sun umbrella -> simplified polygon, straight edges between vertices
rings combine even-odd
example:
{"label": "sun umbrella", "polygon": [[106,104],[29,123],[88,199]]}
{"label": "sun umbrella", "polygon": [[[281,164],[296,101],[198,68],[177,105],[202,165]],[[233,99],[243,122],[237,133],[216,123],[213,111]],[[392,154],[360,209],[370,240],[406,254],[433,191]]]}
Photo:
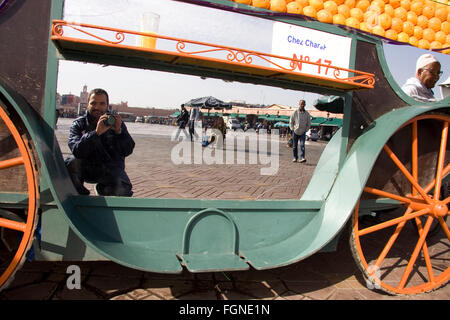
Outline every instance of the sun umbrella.
{"label": "sun umbrella", "polygon": [[189,100],[189,101],[184,104],[187,107],[196,107],[208,109],[212,109],[212,108],[220,110],[221,109],[231,109],[232,105],[229,103],[227,103],[211,96],[206,96],[208,97],[203,97]]}

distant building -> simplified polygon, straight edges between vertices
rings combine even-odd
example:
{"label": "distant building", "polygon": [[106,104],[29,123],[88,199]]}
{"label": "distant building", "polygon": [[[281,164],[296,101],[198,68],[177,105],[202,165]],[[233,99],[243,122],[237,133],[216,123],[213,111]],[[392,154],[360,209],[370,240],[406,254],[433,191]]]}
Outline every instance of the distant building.
{"label": "distant building", "polygon": [[81,105],[86,107],[88,103],[88,96],[89,94],[87,90],[87,85],[85,85],[83,86],[83,90],[84,91],[80,92],[80,103]]}

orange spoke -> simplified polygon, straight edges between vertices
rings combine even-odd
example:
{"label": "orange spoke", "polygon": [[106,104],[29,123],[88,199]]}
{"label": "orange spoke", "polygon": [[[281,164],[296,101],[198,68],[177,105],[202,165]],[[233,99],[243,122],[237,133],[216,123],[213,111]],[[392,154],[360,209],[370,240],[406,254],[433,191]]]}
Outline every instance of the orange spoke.
{"label": "orange spoke", "polygon": [[23,157],[16,157],[18,158],[14,158],[6,160],[0,161],[0,170],[24,164],[24,160]]}
{"label": "orange spoke", "polygon": [[[401,231],[406,223],[406,221],[402,221],[404,222],[399,223],[394,232],[383,249],[380,255],[377,259],[374,265],[378,268],[380,268],[381,264],[385,258],[392,247]],[[412,208],[408,208],[404,215],[405,216],[409,215],[412,211]]]}
{"label": "orange spoke", "polygon": [[[430,190],[434,187],[436,183],[436,179],[433,179],[424,189],[424,190],[426,193],[430,192]],[[441,177],[445,177],[450,171],[450,164],[449,164],[443,169]]]}
{"label": "orange spoke", "polygon": [[[432,282],[434,282],[434,276],[430,257],[427,244],[428,243],[424,242],[423,247],[423,251],[424,257],[426,264],[427,271],[429,275],[429,280]],[[416,218],[415,220],[418,228],[419,236],[421,236],[423,232],[422,224],[419,218]]]}
{"label": "orange spoke", "polygon": [[406,203],[410,203],[412,202],[411,199],[401,196],[391,193],[381,190],[374,188],[369,187],[365,187],[364,190],[365,192],[380,196],[381,197],[389,198],[395,200]]}
{"label": "orange spoke", "polygon": [[447,238],[450,242],[450,232],[447,225],[446,224],[445,220],[441,217],[439,217],[438,220],[447,237]]}
{"label": "orange spoke", "polygon": [[433,217],[429,216],[427,220],[425,227],[418,241],[410,260],[409,261],[398,287],[402,290],[406,284],[407,281],[414,265],[416,261],[420,251],[422,248],[425,241],[427,235],[431,226],[432,220],[433,222]]}
{"label": "orange spoke", "polygon": [[365,235],[385,228],[404,222],[423,215],[429,213],[429,210],[430,209],[426,208],[416,212],[406,215],[406,214],[401,217],[396,218],[376,225],[363,229],[359,231],[359,236]]}
{"label": "orange spoke", "polygon": [[440,191],[442,179],[442,173],[444,165],[446,149],[448,133],[448,122],[445,122],[442,131],[441,141],[439,154],[437,170],[436,175],[436,181],[434,193],[434,200],[439,200],[440,195]]}
{"label": "orange spoke", "polygon": [[[417,125],[417,121],[412,122],[412,175],[415,181],[418,181],[418,152]],[[413,187],[411,191],[412,192],[412,196],[416,196],[417,194],[417,190]]]}
{"label": "orange spoke", "polygon": [[425,201],[429,204],[431,204],[431,201],[427,195],[414,178],[408,171],[406,168],[397,157],[390,148],[386,145],[383,148],[388,155],[391,159],[397,166],[402,172],[405,176],[410,182],[413,186],[420,194]]}
{"label": "orange spoke", "polygon": [[25,232],[26,228],[26,224],[24,223],[6,219],[2,218],[0,218],[0,227],[1,227],[18,231],[23,232]]}

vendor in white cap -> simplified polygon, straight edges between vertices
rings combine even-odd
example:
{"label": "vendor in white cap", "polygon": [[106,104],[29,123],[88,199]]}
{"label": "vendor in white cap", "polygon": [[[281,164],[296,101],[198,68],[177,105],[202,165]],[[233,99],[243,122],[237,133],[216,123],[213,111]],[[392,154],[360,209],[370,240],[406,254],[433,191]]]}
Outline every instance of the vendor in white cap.
{"label": "vendor in white cap", "polygon": [[416,72],[415,77],[409,78],[406,83],[402,86],[402,90],[407,94],[417,100],[422,101],[437,101],[432,90],[431,90],[439,79],[442,74],[440,62],[431,54],[422,54],[418,59],[416,65]]}

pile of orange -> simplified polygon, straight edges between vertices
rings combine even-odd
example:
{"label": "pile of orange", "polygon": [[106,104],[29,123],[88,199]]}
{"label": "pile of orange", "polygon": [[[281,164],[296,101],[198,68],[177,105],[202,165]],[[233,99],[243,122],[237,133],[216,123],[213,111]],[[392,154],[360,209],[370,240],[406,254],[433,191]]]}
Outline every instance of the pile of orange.
{"label": "pile of orange", "polygon": [[[401,42],[405,42],[423,49],[438,49],[450,47],[450,0],[229,0],[236,2],[275,11],[306,15],[322,22],[345,25]],[[450,54],[450,49],[444,52]]]}

